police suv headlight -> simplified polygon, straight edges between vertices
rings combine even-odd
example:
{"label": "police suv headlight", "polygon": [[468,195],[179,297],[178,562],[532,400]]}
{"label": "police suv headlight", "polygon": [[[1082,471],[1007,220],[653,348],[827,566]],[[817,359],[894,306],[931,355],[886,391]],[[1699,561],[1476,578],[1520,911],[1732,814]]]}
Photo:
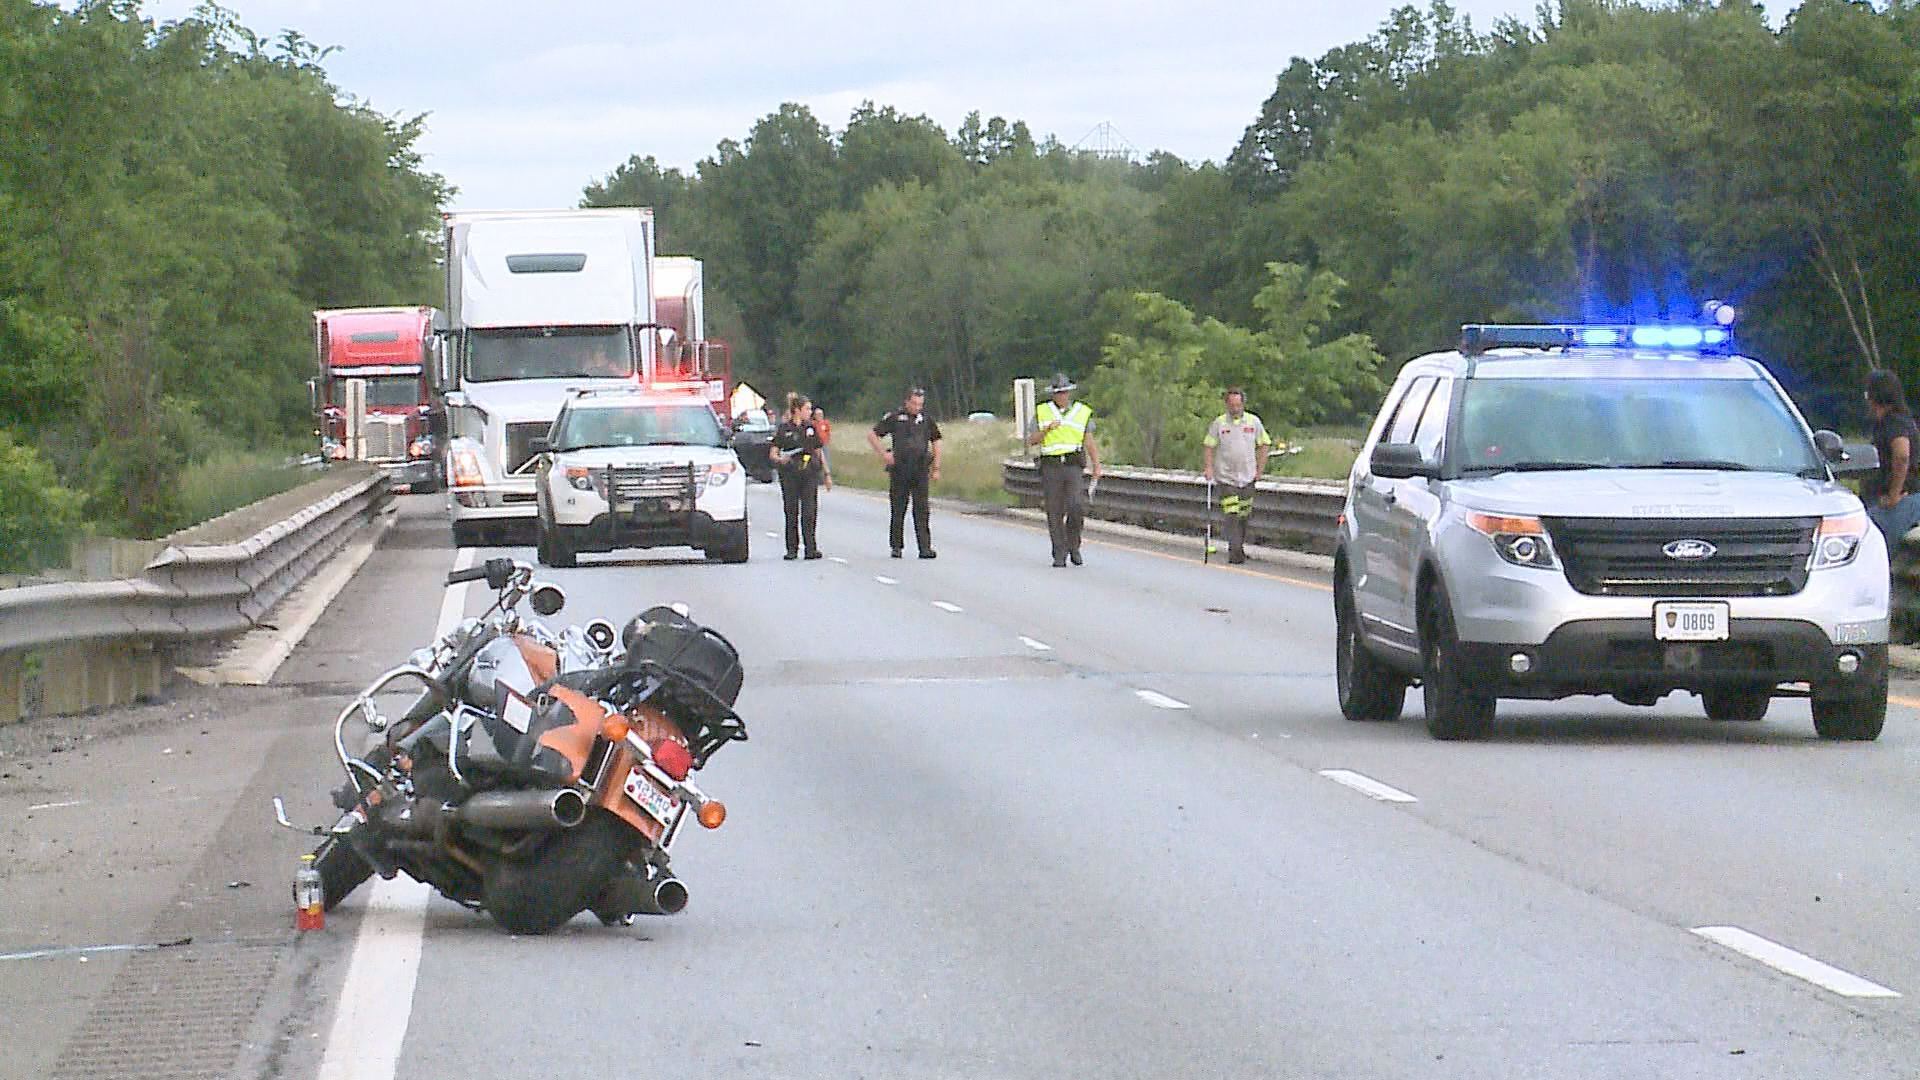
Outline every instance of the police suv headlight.
{"label": "police suv headlight", "polygon": [[1851,564],[1858,554],[1871,523],[1863,510],[1850,513],[1824,517],[1816,532],[1813,551],[1810,557],[1809,570],[1816,570],[1840,567]]}
{"label": "police suv headlight", "polygon": [[577,466],[565,468],[565,478],[569,486],[578,491],[589,492],[594,490],[592,472],[589,468]]}
{"label": "police suv headlight", "polygon": [[1467,512],[1465,522],[1469,527],[1487,537],[1503,560],[1517,566],[1541,569],[1553,569],[1559,567],[1549,537],[1539,518],[1487,514],[1478,512]]}

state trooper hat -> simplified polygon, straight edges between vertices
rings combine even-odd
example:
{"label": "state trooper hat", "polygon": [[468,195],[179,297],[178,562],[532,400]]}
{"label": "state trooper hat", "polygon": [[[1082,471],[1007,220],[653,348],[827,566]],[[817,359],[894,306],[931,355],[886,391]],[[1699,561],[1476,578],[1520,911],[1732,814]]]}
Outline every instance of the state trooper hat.
{"label": "state trooper hat", "polygon": [[1055,373],[1047,388],[1049,394],[1076,390],[1076,385],[1063,373]]}

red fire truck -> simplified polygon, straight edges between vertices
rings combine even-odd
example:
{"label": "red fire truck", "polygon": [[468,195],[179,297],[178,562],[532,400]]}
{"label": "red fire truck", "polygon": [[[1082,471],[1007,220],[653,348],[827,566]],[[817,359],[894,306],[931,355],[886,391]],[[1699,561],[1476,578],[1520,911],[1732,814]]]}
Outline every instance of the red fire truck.
{"label": "red fire truck", "polygon": [[441,487],[443,466],[437,447],[444,433],[433,389],[442,343],[433,331],[436,310],[423,306],[317,310],[314,316],[318,376],[309,383],[323,456],[330,461],[361,460],[376,463],[390,474],[395,487],[422,493]]}

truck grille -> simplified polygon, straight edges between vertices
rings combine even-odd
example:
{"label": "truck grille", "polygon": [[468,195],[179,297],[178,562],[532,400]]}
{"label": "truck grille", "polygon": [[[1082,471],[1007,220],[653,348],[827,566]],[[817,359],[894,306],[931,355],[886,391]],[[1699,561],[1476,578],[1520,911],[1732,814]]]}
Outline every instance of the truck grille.
{"label": "truck grille", "polygon": [[[1551,518],[1543,520],[1574,589],[1589,595],[1650,596],[1772,596],[1797,594],[1806,584],[1817,518],[1641,519]],[[1677,541],[1704,541],[1715,549],[1709,558],[1679,559],[1667,555],[1667,547]]]}
{"label": "truck grille", "polygon": [[362,430],[363,438],[363,460],[402,460],[406,458],[408,444],[406,419],[402,417],[378,416],[367,416]]}
{"label": "truck grille", "polygon": [[685,500],[685,509],[691,509],[693,499],[697,496],[694,478],[694,466],[688,465],[613,467],[609,469],[609,489],[616,504],[640,505],[651,500],[670,499]]}
{"label": "truck grille", "polygon": [[549,422],[523,422],[506,424],[506,447],[505,471],[509,474],[517,473],[533,456],[531,444],[534,439],[544,437],[551,426]]}

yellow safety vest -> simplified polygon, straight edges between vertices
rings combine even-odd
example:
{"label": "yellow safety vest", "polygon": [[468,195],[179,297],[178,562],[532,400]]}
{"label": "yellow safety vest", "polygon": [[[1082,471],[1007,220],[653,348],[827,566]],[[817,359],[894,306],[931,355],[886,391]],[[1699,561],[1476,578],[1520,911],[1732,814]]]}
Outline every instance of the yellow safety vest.
{"label": "yellow safety vest", "polygon": [[1093,415],[1091,408],[1082,402],[1072,402],[1064,414],[1049,400],[1036,407],[1036,419],[1041,425],[1058,419],[1061,425],[1045,432],[1038,451],[1042,457],[1062,456],[1078,452],[1082,449]]}

